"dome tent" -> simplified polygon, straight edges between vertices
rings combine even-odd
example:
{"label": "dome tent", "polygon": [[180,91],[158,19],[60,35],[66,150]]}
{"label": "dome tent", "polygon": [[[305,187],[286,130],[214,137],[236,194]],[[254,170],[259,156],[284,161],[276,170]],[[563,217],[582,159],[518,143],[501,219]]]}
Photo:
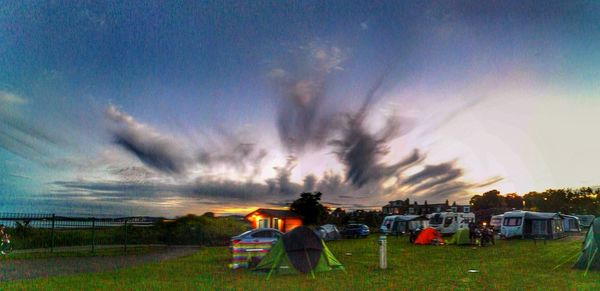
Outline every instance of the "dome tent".
{"label": "dome tent", "polygon": [[424,245],[439,244],[443,245],[444,242],[442,238],[440,233],[436,230],[432,228],[424,228],[426,229],[422,230],[416,239],[414,243],[414,244],[419,245]]}
{"label": "dome tent", "polygon": [[462,228],[457,230],[457,232],[453,235],[449,241],[447,241],[447,244],[466,245],[472,244],[471,243],[470,236],[470,232],[468,228]]}
{"label": "dome tent", "polygon": [[583,244],[581,252],[577,261],[574,266],[575,268],[582,269],[586,269],[586,273],[590,269],[596,270],[600,270],[600,250],[599,252],[600,244],[600,217],[595,218],[588,231]]}
{"label": "dome tent", "polygon": [[281,237],[257,266],[256,271],[269,271],[268,280],[272,273],[281,274],[286,274],[311,273],[314,277],[314,272],[327,271],[338,269],[344,270],[342,265],[334,256],[321,239],[308,227],[302,226],[294,229]]}

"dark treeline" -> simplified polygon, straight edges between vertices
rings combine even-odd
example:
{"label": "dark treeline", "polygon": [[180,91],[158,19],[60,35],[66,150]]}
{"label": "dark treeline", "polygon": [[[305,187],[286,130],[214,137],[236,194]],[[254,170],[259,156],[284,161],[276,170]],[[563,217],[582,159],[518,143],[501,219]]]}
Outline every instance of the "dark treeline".
{"label": "dark treeline", "polygon": [[473,210],[480,221],[488,221],[491,215],[498,214],[514,209],[547,212],[560,212],[566,214],[583,214],[600,215],[600,189],[594,189],[590,187],[583,187],[576,189],[549,189],[543,192],[530,192],[522,196],[512,193],[502,195],[499,191],[495,190],[489,191],[480,195],[473,196],[470,201]]}

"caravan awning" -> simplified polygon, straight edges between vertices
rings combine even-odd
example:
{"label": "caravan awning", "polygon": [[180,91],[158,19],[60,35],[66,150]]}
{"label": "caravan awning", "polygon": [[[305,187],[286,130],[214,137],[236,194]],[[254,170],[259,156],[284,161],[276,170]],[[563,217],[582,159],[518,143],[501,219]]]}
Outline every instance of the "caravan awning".
{"label": "caravan awning", "polygon": [[422,220],[428,220],[425,216],[417,215],[400,215],[396,217],[396,220],[405,221]]}
{"label": "caravan awning", "polygon": [[560,218],[560,215],[557,213],[534,212],[533,212],[526,212],[525,215],[525,219],[530,219],[547,220],[551,220],[556,218]]}

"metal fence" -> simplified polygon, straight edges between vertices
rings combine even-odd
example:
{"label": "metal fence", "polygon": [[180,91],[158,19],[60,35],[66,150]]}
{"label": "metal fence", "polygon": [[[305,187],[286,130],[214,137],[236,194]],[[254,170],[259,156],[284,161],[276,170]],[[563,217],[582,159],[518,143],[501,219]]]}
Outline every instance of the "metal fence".
{"label": "metal fence", "polygon": [[[14,239],[40,240],[41,242],[27,244],[29,248],[33,245],[41,245],[47,247],[52,253],[57,246],[56,239],[63,233],[71,232],[71,241],[67,242],[68,246],[77,245],[90,245],[93,253],[97,244],[97,233],[108,229],[112,230],[109,235],[113,237],[110,244],[115,244],[116,240],[122,245],[127,253],[128,237],[132,227],[149,227],[155,225],[156,222],[164,220],[162,218],[148,217],[130,217],[108,218],[59,216],[54,214],[10,213],[0,213],[0,223],[6,227],[6,232],[14,236],[18,236]],[[73,242],[75,236],[78,238],[76,242]]]}

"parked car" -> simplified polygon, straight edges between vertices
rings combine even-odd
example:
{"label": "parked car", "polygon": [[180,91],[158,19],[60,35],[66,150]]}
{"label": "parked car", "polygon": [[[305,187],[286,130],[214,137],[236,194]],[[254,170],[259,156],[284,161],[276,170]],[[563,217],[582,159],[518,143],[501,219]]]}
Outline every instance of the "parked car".
{"label": "parked car", "polygon": [[332,224],[327,224],[320,226],[315,229],[315,232],[319,238],[320,238],[325,241],[337,240],[341,238],[340,234],[336,226]]}
{"label": "parked car", "polygon": [[235,236],[231,238],[231,244],[242,242],[251,243],[273,243],[279,239],[283,234],[282,232],[276,229],[268,228],[258,228],[260,229],[255,229],[247,231],[239,235]]}
{"label": "parked car", "polygon": [[351,237],[355,238],[362,237],[367,237],[370,233],[369,227],[367,225],[361,224],[348,224],[342,229],[341,234],[342,236],[347,238]]}

